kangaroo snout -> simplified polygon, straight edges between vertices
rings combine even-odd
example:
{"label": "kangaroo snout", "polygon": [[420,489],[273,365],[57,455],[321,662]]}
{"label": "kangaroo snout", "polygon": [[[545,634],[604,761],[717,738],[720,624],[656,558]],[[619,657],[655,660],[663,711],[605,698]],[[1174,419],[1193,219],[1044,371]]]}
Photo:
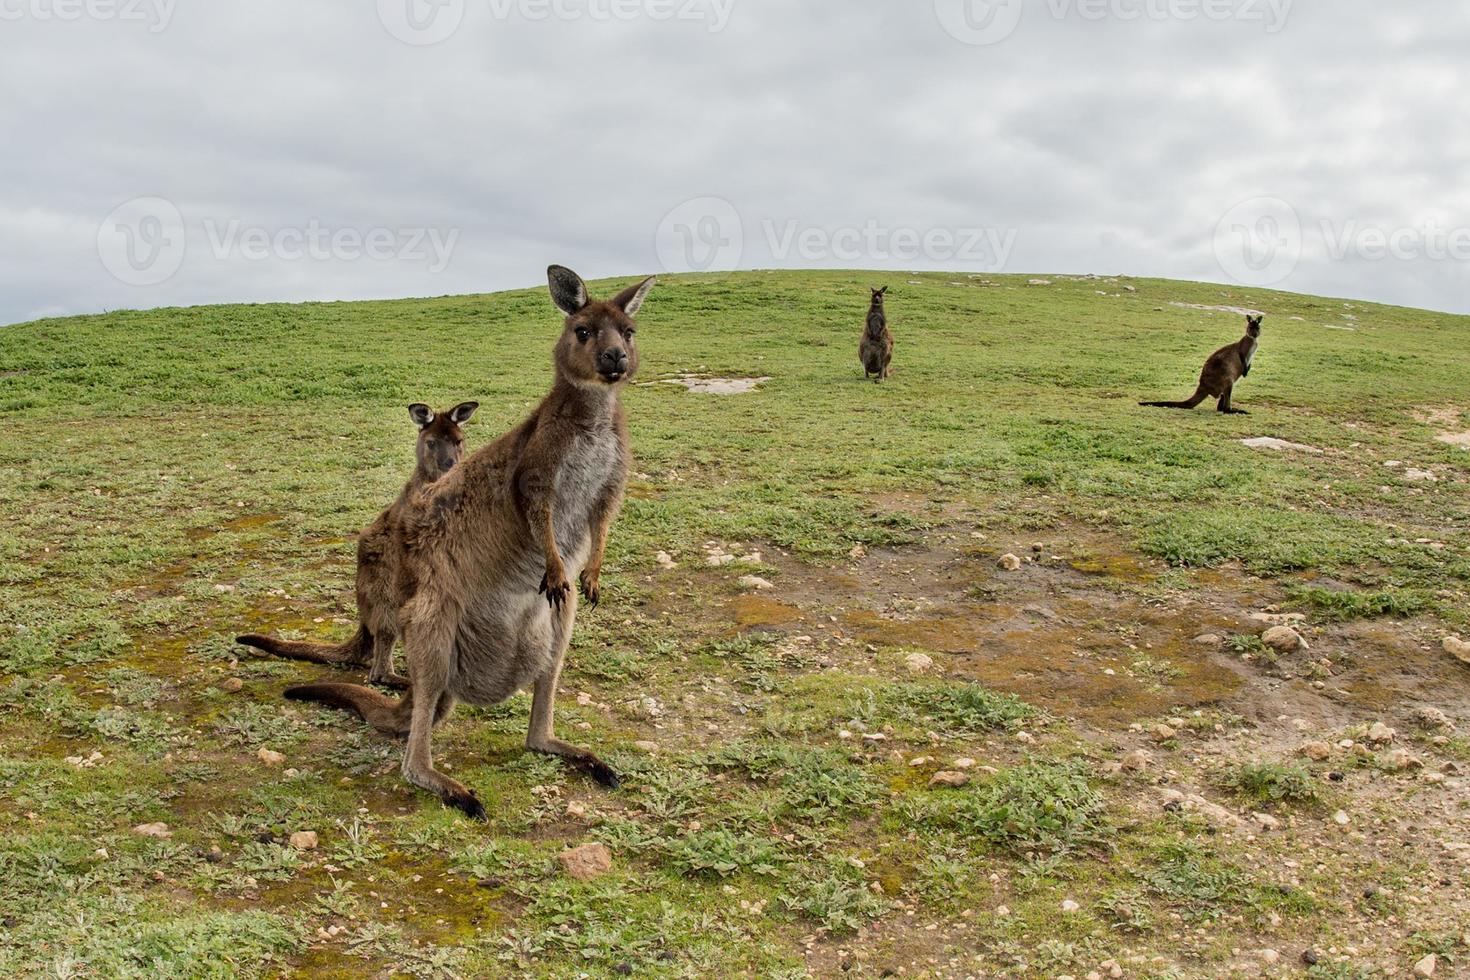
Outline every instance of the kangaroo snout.
{"label": "kangaroo snout", "polygon": [[612,381],[619,380],[628,371],[629,359],[627,352],[621,348],[609,348],[600,353],[598,361],[598,371],[606,379]]}

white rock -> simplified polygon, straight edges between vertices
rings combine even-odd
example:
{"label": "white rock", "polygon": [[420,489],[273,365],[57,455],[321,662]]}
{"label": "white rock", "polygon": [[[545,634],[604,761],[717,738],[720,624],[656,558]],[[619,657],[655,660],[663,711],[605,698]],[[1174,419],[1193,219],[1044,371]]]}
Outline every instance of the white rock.
{"label": "white rock", "polygon": [[932,669],[935,665],[931,656],[917,652],[911,652],[905,658],[905,668],[912,673],[923,673]]}
{"label": "white rock", "polygon": [[1260,437],[1241,440],[1242,444],[1250,448],[1271,450],[1284,452],[1288,451],[1301,452],[1306,454],[1319,455],[1324,451],[1312,446],[1270,437]]}
{"label": "white rock", "polygon": [[1366,734],[1366,741],[1375,745],[1383,745],[1393,742],[1396,736],[1396,731],[1380,721],[1375,721]]}
{"label": "white rock", "polygon": [[768,580],[758,576],[752,575],[741,576],[737,583],[745,588],[761,591],[774,590],[776,586]]}
{"label": "white rock", "polygon": [[649,754],[654,754],[659,751],[659,747],[657,743],[649,740],[638,740],[633,743],[633,747],[642,752]]}
{"label": "white rock", "polygon": [[1019,557],[1011,553],[1007,553],[1000,558],[997,566],[1006,571],[1018,571],[1022,566],[1022,562]]}
{"label": "white rock", "polygon": [[659,551],[655,557],[656,563],[662,568],[666,570],[672,570],[679,567],[670,554],[664,551]]}
{"label": "white rock", "polygon": [[1272,831],[1279,830],[1281,825],[1278,819],[1268,814],[1256,812],[1251,815],[1253,821],[1262,829],[1268,831]]}
{"label": "white rock", "polygon": [[1307,649],[1308,645],[1302,636],[1294,629],[1288,626],[1276,626],[1264,632],[1262,639],[1266,646],[1283,653],[1291,653],[1303,649]]}
{"label": "white rock", "polygon": [[1345,811],[1339,810],[1333,815],[1333,821],[1340,826],[1347,826],[1350,822],[1350,817]]}
{"label": "white rock", "polygon": [[1470,665],[1470,643],[1456,637],[1452,636],[1444,638],[1443,647],[1445,651],[1463,664]]}
{"label": "white rock", "polygon": [[1437,968],[1438,962],[1436,954],[1429,954],[1417,962],[1413,968],[1414,977],[1425,978],[1429,978],[1434,976]]}
{"label": "white rock", "polygon": [[1438,477],[1434,472],[1427,470],[1412,468],[1405,470],[1404,477],[1405,479],[1412,482],[1420,482],[1433,483],[1438,482]]}
{"label": "white rock", "polygon": [[1080,911],[1081,907],[1078,903],[1073,900],[1069,899],[1061,902],[1061,910],[1063,913],[1070,914]]}
{"label": "white rock", "polygon": [[955,759],[953,764],[955,769],[962,770],[966,770],[974,768],[977,764],[977,760],[967,757]]}

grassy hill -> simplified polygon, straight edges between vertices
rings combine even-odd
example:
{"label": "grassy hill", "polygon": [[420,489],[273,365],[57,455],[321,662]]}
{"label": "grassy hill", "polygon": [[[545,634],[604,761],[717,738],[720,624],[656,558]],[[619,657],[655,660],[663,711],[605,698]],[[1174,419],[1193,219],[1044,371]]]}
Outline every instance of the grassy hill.
{"label": "grassy hill", "polygon": [[[526,703],[459,711],[437,739],[440,754],[497,814],[490,826],[469,826],[399,780],[396,746],[346,717],[282,702],[281,688],[324,671],[252,658],[230,641],[243,628],[338,638],[351,629],[352,535],[395,495],[413,460],[407,403],[479,400],[470,449],[505,431],[545,392],[559,320],[543,290],[395,302],[209,307],[39,321],[0,329],[0,660],[0,973],[161,976],[575,974],[851,974],[1082,976],[1116,959],[1130,976],[1219,976],[1320,948],[1318,972],[1402,968],[1430,952],[1463,964],[1466,867],[1435,840],[1382,848],[1355,829],[1377,819],[1464,819],[1466,739],[1413,719],[1428,706],[1464,720],[1470,675],[1439,647],[1470,611],[1470,453],[1439,438],[1470,431],[1470,319],[1264,291],[1154,280],[806,272],[670,276],[658,284],[641,318],[642,384],[627,393],[637,470],[610,545],[603,608],[581,618],[557,724],[629,773],[627,790],[605,795],[556,762],[522,754]],[[1207,353],[1241,336],[1244,318],[1222,306],[1266,311],[1262,349],[1235,399],[1251,416],[1140,409],[1138,399],[1187,396]],[[856,352],[867,290],[884,281],[897,345],[892,381],[864,384]],[[580,885],[557,872],[555,854],[585,840],[613,847],[615,872]],[[753,394],[713,397],[656,381],[682,374],[768,379]],[[1395,743],[1303,760],[1299,742],[1357,740],[1378,719],[1399,729]],[[1260,642],[1266,618],[1297,612],[1311,651],[1275,653]],[[1188,799],[1208,799],[1246,827],[1262,811],[1279,825],[1252,835]],[[929,778],[969,758],[963,789],[930,788]],[[1457,901],[1407,904],[1397,895],[1459,889]],[[1320,452],[1250,449],[1253,437],[1276,437]],[[300,852],[285,842],[298,829],[319,832],[321,849]],[[1410,750],[1424,769],[1394,777],[1393,749]],[[715,567],[708,555],[756,553],[753,563]],[[756,593],[737,579],[752,572],[776,586]],[[1327,949],[1372,948],[1344,966]],[[1117,760],[1142,750],[1150,761],[1119,772]],[[1005,552],[1025,557],[1019,572],[996,567]],[[132,830],[165,822],[167,839]]]}

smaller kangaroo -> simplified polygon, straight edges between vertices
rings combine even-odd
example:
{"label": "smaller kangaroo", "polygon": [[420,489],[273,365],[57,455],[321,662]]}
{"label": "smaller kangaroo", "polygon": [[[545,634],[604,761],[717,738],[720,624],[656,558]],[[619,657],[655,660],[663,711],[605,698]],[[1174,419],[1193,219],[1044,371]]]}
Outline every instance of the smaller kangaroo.
{"label": "smaller kangaroo", "polygon": [[1250,414],[1244,410],[1233,407],[1231,401],[1234,384],[1243,378],[1248,377],[1259,342],[1264,315],[1247,315],[1246,335],[1240,340],[1217,351],[1209,357],[1205,363],[1197,389],[1190,399],[1183,401],[1158,401],[1140,402],[1141,406],[1186,409],[1193,409],[1208,397],[1218,398],[1218,411],[1228,414]]}
{"label": "smaller kangaroo", "polygon": [[352,638],[340,644],[288,641],[255,634],[237,636],[237,642],[283,658],[334,666],[357,667],[372,662],[368,681],[400,689],[408,687],[408,679],[393,671],[393,650],[399,632],[393,593],[397,556],[391,542],[401,515],[416,494],[451,470],[464,455],[464,435],[460,426],[468,421],[479,407],[477,402],[465,402],[444,413],[435,413],[426,403],[408,406],[409,416],[419,430],[415,471],[395,502],[358,536],[356,590],[360,626]]}
{"label": "smaller kangaroo", "polygon": [[864,368],[865,380],[871,376],[876,384],[890,376],[894,339],[887,325],[884,301],[888,286],[878,289],[873,289],[871,303],[867,316],[865,330],[860,344],[859,355]]}

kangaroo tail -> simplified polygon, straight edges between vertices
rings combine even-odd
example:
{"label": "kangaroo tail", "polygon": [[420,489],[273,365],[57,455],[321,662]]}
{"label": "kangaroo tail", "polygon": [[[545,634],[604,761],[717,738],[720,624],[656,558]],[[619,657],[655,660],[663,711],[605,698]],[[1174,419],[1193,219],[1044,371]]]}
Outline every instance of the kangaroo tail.
{"label": "kangaroo tail", "polygon": [[1138,403],[1144,407],[1157,407],[1177,409],[1193,409],[1208,397],[1208,393],[1201,386],[1190,399],[1183,401],[1148,401]]}
{"label": "kangaroo tail", "polygon": [[373,643],[372,637],[365,625],[360,625],[353,637],[343,643],[337,644],[284,640],[256,634],[243,635],[236,638],[236,642],[282,658],[328,665],[361,665],[367,663],[371,656]]}
{"label": "kangaroo tail", "polygon": [[378,731],[389,734],[402,734],[408,732],[412,711],[412,691],[406,692],[402,699],[395,700],[375,690],[357,685],[338,683],[326,683],[288,688],[283,695],[289,700],[312,702],[357,713]]}

